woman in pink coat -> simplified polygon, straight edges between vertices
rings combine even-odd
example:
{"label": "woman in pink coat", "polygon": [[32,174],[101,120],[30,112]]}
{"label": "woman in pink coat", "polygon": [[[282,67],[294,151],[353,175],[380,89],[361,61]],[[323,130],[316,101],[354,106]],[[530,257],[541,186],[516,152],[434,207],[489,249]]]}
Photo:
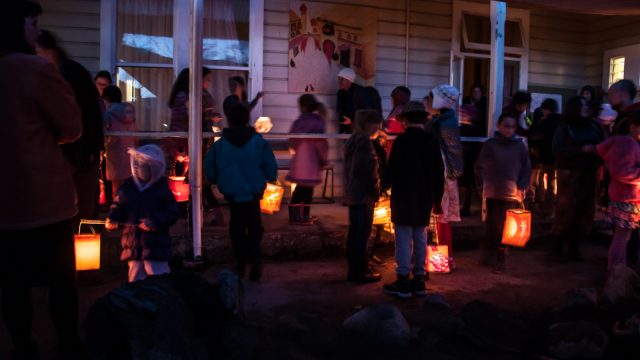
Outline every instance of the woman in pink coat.
{"label": "woman in pink coat", "polygon": [[[327,165],[328,151],[328,143],[326,139],[290,139],[290,149],[293,155],[287,180],[296,184],[296,188],[292,196],[289,208],[290,224],[313,224],[316,220],[310,216],[310,205],[312,201],[314,186],[321,184],[321,171]],[[298,100],[301,115],[292,125],[289,133],[325,133],[325,108],[323,104],[318,102],[312,94],[304,94]]]}
{"label": "woman in pink coat", "polygon": [[[132,176],[130,161],[129,149],[136,147],[137,137],[127,136],[123,137],[109,136],[105,138],[106,167],[107,169],[107,179],[111,181],[114,195],[116,194],[118,189],[126,180]],[[114,103],[104,115],[104,125],[106,131],[126,131],[133,132],[137,131],[137,126],[135,122],[135,107],[130,103]]]}
{"label": "woman in pink coat", "polygon": [[629,135],[611,137],[596,147],[598,153],[604,159],[605,165],[611,176],[611,182],[608,189],[609,201],[608,211],[611,219],[615,226],[615,231],[612,243],[609,250],[608,269],[612,270],[615,265],[621,264],[626,265],[626,249],[632,230],[639,228],[640,220],[640,143],[640,112],[634,112],[629,117],[630,131]]}

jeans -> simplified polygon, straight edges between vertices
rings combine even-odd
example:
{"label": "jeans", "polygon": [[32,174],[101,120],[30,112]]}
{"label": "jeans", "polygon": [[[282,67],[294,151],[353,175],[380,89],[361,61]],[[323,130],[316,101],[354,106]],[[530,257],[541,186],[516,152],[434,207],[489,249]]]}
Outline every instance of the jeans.
{"label": "jeans", "polygon": [[163,274],[170,273],[169,265],[167,261],[151,261],[147,260],[141,261],[132,260],[128,262],[129,269],[128,276],[128,281],[133,282],[145,279],[148,275],[159,275]]}
{"label": "jeans", "polygon": [[404,226],[394,224],[395,230],[395,256],[397,264],[397,275],[408,276],[412,270],[414,275],[427,275],[426,264],[427,240],[426,227],[422,226]]}
{"label": "jeans", "polygon": [[230,203],[230,220],[229,224],[230,230],[230,234],[238,268],[243,270],[248,261],[251,265],[259,265],[261,260],[260,247],[264,231],[262,224],[260,210],[260,201],[255,201],[239,203]]}
{"label": "jeans", "polygon": [[354,205],[349,207],[349,228],[347,240],[347,257],[349,274],[355,276],[362,275],[367,272],[368,268],[367,251],[367,242],[370,236],[372,228],[374,208],[367,205]]}
{"label": "jeans", "polygon": [[313,195],[314,189],[313,187],[302,186],[298,185],[294,191],[291,198],[290,204],[311,204],[313,199]]}

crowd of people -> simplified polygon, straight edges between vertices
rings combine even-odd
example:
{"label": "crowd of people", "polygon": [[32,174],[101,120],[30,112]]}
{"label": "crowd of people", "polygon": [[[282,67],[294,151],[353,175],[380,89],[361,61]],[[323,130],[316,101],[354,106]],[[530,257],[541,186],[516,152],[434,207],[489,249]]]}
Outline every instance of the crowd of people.
{"label": "crowd of people", "polygon": [[[412,101],[412,90],[402,85],[391,91],[392,109],[386,119],[382,115],[381,97],[374,87],[358,85],[356,73],[347,67],[339,72],[336,114],[338,132],[351,135],[344,145],[344,204],[348,206],[349,228],[346,245],[347,281],[360,284],[381,281],[368,250],[376,203],[389,196],[395,239],[396,281],[383,286],[384,292],[402,298],[426,295],[428,226],[434,221],[440,245],[447,247],[450,267],[455,270],[452,223],[471,213],[472,194],[480,188],[486,232],[481,243],[480,263],[499,273],[505,272],[508,249],[501,243],[506,211],[525,207],[544,217],[554,217],[552,256],[559,262],[581,262],[580,244],[590,234],[598,202],[604,205],[615,229],[608,259],[608,269],[637,259],[640,202],[640,103],[634,104],[636,85],[628,80],[620,80],[608,89],[608,104],[603,104],[595,88],[587,86],[565,103],[562,115],[556,100],[546,99],[531,113],[531,94],[518,90],[498,118],[493,135],[483,143],[462,143],[462,138],[486,128],[487,108],[482,86],[475,85],[459,107],[460,90],[445,84],[434,87],[421,101]],[[2,311],[14,345],[16,359],[34,359],[37,350],[31,336],[31,286],[50,286],[51,316],[58,331],[63,358],[83,358],[78,326],[78,306],[73,235],[82,218],[97,219],[101,180],[111,204],[105,227],[109,230],[122,228],[122,260],[129,264],[129,282],[170,272],[171,240],[168,229],[178,221],[181,212],[166,175],[186,175],[189,165],[187,139],[165,139],[159,144],[141,144],[135,136],[105,136],[105,131],[136,132],[136,108],[123,100],[108,71],[99,71],[94,78],[80,64],[68,58],[52,33],[37,28],[40,5],[26,0],[3,14],[0,23],[0,81],[0,111],[5,121],[0,122],[0,164],[15,175],[0,178],[5,203],[0,209],[0,235],[6,246],[0,253],[0,284],[2,288]],[[203,141],[205,207],[214,213],[213,226],[228,226],[239,276],[257,281],[263,276],[260,246],[263,235],[260,202],[267,183],[277,181],[278,166],[271,145],[250,126],[250,112],[263,95],[248,101],[244,77],[229,78],[229,96],[223,101],[223,114],[217,111],[208,89],[212,73],[203,67],[202,131],[220,130],[223,118],[228,124],[218,141]],[[318,219],[311,215],[314,187],[321,183],[320,173],[329,162],[326,138],[290,138],[291,166],[286,180],[297,184],[289,204],[289,221],[295,225],[312,225]],[[289,129],[292,134],[324,134],[327,130],[327,108],[310,93],[298,97],[299,116]],[[189,68],[177,76],[168,103],[171,113],[170,130],[188,131]],[[230,218],[228,222],[211,187],[216,186],[229,205]]]}

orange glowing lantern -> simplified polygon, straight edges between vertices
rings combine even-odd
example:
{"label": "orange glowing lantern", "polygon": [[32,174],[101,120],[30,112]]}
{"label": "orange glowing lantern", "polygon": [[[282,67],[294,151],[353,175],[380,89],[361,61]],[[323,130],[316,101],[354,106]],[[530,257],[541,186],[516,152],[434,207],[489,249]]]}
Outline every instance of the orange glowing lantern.
{"label": "orange glowing lantern", "polygon": [[531,220],[531,212],[523,209],[512,209],[507,210],[502,239],[502,244],[504,245],[518,247],[525,247],[530,238]]}
{"label": "orange glowing lantern", "polygon": [[381,198],[376,204],[374,211],[374,215],[373,224],[376,225],[385,225],[391,222],[391,213],[390,200]]}
{"label": "orange glowing lantern", "polygon": [[260,203],[261,212],[267,214],[271,215],[276,212],[280,210],[281,203],[284,193],[284,188],[281,186],[275,184],[267,183],[267,186],[263,194],[263,198]]}
{"label": "orange glowing lantern", "polygon": [[[76,268],[77,271],[92,270],[96,270],[100,269],[100,233],[96,234],[92,228],[92,234],[80,234],[80,230],[74,237]],[[83,223],[81,220],[80,227]]]}
{"label": "orange glowing lantern", "polygon": [[106,204],[106,195],[104,182],[101,178],[99,181],[99,204],[102,205]]}
{"label": "orange glowing lantern", "polygon": [[185,202],[189,200],[189,184],[185,182],[186,178],[185,176],[169,176],[168,180],[169,182],[169,187],[174,195],[177,202]]}

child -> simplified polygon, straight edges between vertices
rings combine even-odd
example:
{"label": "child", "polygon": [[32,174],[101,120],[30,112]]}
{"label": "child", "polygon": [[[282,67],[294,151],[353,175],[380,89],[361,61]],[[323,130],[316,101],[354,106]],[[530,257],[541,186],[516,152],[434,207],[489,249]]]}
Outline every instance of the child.
{"label": "child", "polygon": [[168,181],[165,175],[165,156],[160,147],[151,144],[130,150],[130,166],[133,176],[126,180],[119,189],[110,210],[105,226],[109,231],[118,228],[119,224],[123,224],[121,260],[128,261],[129,269],[129,282],[143,280],[149,275],[158,275],[170,272],[168,262],[171,255],[171,240],[168,229],[179,219],[179,208],[168,185]]}
{"label": "child", "polygon": [[401,116],[406,128],[405,132],[397,137],[392,147],[385,181],[391,188],[391,214],[395,230],[397,274],[397,281],[383,287],[384,292],[401,298],[408,298],[413,295],[422,296],[426,295],[426,282],[428,278],[426,267],[426,253],[427,249],[426,228],[428,226],[432,209],[438,214],[442,213],[441,207],[444,185],[444,166],[436,137],[424,129],[428,115],[422,102],[411,101],[405,107]]}
{"label": "child", "polygon": [[381,275],[372,271],[369,267],[367,257],[367,242],[372,230],[373,222],[374,208],[380,194],[379,185],[378,162],[372,139],[377,137],[383,122],[382,115],[376,110],[358,110],[356,113],[353,133],[345,144],[345,202],[349,207],[349,228],[347,241],[348,281],[356,283],[371,283],[380,281]]}
{"label": "child", "polygon": [[517,115],[510,113],[502,113],[499,118],[495,135],[484,143],[475,166],[475,173],[478,178],[477,183],[482,186],[483,197],[486,201],[486,219],[485,223],[486,235],[481,244],[482,257],[481,263],[487,265],[494,265],[493,272],[498,274],[505,272],[506,247],[501,245],[502,234],[507,210],[521,207],[525,192],[528,187],[531,173],[531,164],[527,148],[521,139],[516,138]]}
{"label": "child", "polygon": [[[137,140],[135,137],[117,137],[105,136],[105,151],[107,179],[111,181],[112,185],[112,193],[116,194],[118,189],[126,180],[132,176],[130,163],[128,149],[136,146]],[[127,131],[134,132],[138,130],[135,121],[135,107],[130,103],[112,103],[104,116],[104,125],[106,131]]]}
{"label": "child", "polygon": [[626,253],[627,244],[631,236],[632,231],[639,228],[640,216],[640,144],[640,112],[633,112],[629,117],[630,135],[614,136],[596,146],[598,152],[603,159],[611,177],[611,182],[608,187],[609,201],[608,212],[615,227],[615,231],[612,243],[609,250],[608,269],[610,271],[617,265],[626,265],[627,258]]}
{"label": "child", "polygon": [[240,278],[244,277],[246,262],[251,263],[250,280],[258,281],[262,274],[260,251],[260,244],[263,234],[260,211],[260,204],[266,185],[266,181],[275,181],[277,177],[277,164],[271,146],[253,128],[248,126],[250,114],[247,108],[240,104],[232,107],[228,112],[229,127],[224,129],[221,139],[213,144],[207,155],[204,164],[205,174],[212,184],[216,184],[230,205],[230,236],[232,241],[237,263],[237,273]]}
{"label": "child", "polygon": [[[310,207],[313,197],[314,187],[322,182],[320,172],[327,163],[328,151],[328,142],[324,139],[290,139],[291,150],[294,154],[291,163],[290,171],[287,176],[288,181],[297,184],[292,196],[289,207],[289,220],[291,224],[313,224],[316,220],[310,216]],[[325,133],[325,109],[323,104],[319,103],[312,94],[304,94],[297,100],[301,113],[299,117],[292,125],[289,133]]]}

